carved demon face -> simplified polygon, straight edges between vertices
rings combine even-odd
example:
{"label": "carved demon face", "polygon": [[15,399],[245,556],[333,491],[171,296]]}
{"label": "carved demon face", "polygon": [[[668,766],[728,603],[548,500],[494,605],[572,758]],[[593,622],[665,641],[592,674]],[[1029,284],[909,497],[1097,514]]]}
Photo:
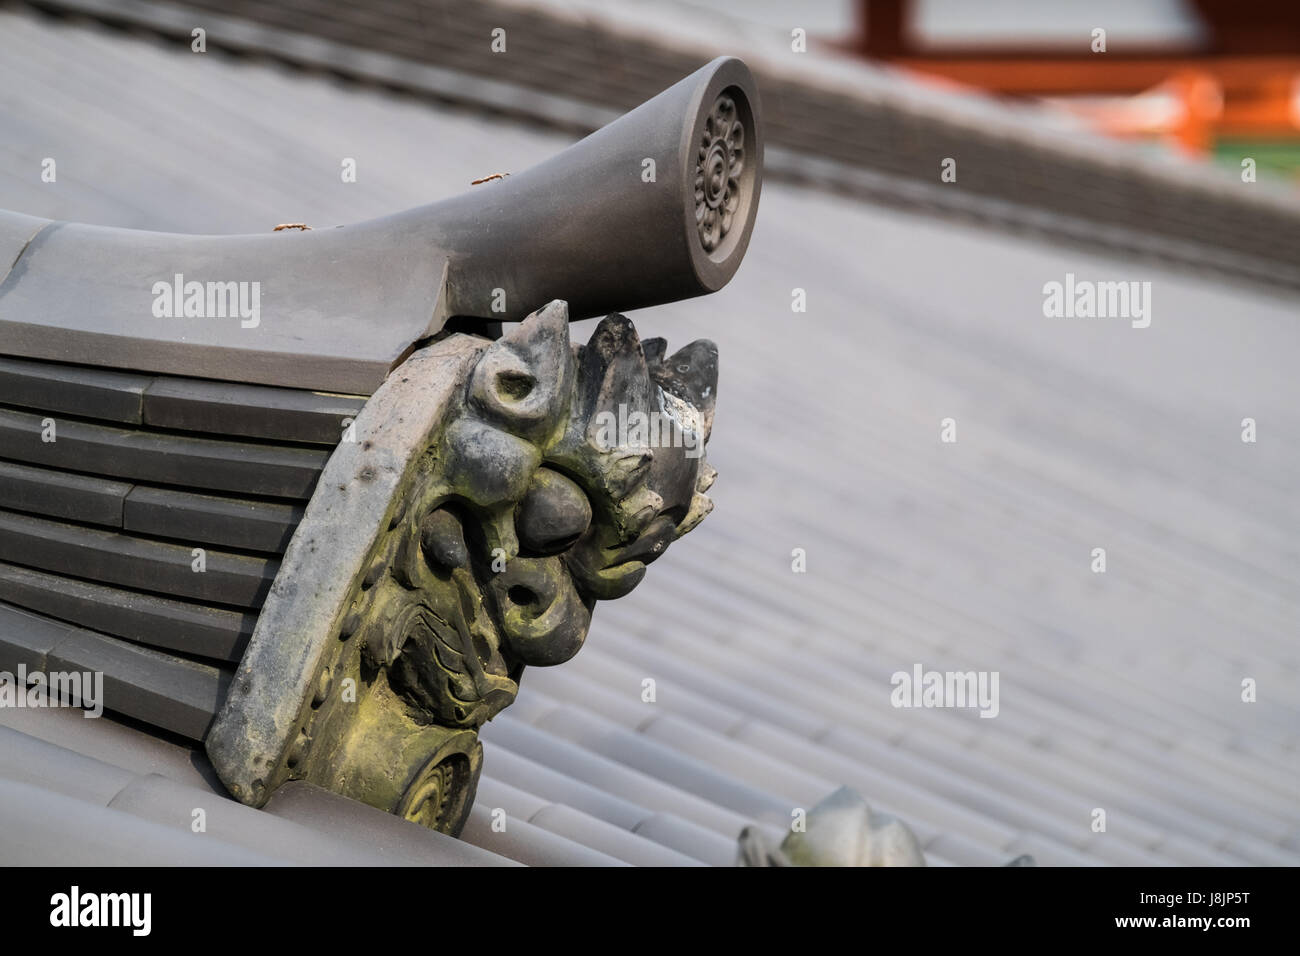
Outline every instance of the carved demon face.
{"label": "carved demon face", "polygon": [[389,685],[420,713],[448,726],[477,727],[513,701],[524,665],[556,665],[573,657],[585,640],[595,602],[628,594],[670,543],[693,528],[713,507],[705,493],[717,473],[704,462],[704,446],[711,430],[717,379],[717,349],[712,343],[699,340],[667,358],[662,338],[641,343],[629,319],[614,314],[601,322],[587,346],[569,347],[567,307],[555,301],[484,350],[467,384],[467,402],[429,454],[427,489],[411,522],[411,546],[398,556],[396,577],[420,597],[404,604],[367,645],[372,663],[387,669]]}

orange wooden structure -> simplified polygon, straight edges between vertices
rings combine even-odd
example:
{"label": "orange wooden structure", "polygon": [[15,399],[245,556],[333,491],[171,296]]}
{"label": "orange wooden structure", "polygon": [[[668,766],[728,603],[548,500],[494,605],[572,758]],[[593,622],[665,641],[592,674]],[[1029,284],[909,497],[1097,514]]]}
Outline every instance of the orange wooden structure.
{"label": "orange wooden structure", "polygon": [[1034,49],[1011,45],[996,50],[920,50],[910,29],[910,0],[859,0],[861,30],[849,45],[855,52],[910,69],[1006,95],[1132,97],[1131,101],[1084,102],[1074,107],[1107,131],[1118,134],[1165,134],[1190,150],[1204,151],[1223,138],[1255,140],[1300,140],[1300,4],[1292,0],[1255,0],[1249,4],[1227,0],[1187,0],[1206,28],[1207,41],[1195,51],[1112,49],[1105,53],[1093,53],[1090,34],[1080,35],[1077,51]]}

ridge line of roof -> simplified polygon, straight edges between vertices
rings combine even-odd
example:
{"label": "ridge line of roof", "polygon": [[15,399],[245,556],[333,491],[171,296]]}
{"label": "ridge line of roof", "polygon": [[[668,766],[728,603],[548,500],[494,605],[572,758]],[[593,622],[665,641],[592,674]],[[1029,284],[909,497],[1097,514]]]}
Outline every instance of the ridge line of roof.
{"label": "ridge line of roof", "polygon": [[[1047,110],[991,107],[987,98],[971,93],[928,90],[882,68],[837,57],[777,58],[752,28],[726,40],[754,62],[768,101],[769,175],[890,205],[961,217],[974,214],[994,226],[1130,253],[1291,289],[1300,284],[1300,198],[1264,182],[1234,189],[1227,172],[1155,162],[1136,148],[1123,143],[1090,143]],[[542,71],[526,85],[516,77],[492,75],[476,64],[434,65],[391,52],[400,38],[378,33],[357,41],[286,29],[232,3],[211,11],[204,0],[25,0],[33,8],[80,15],[114,27],[146,28],[157,34],[189,38],[195,22],[206,24],[214,52],[223,46],[306,69],[321,69],[585,136],[644,99],[648,72],[675,79],[675,67],[717,51],[702,41],[685,50],[677,29],[670,49],[663,30],[635,33],[587,4],[500,0],[474,6],[474,15],[508,18],[514,13],[589,32],[593,43],[570,43],[575,57],[602,60],[600,37],[613,43],[618,61],[645,61],[597,88],[579,80],[600,62],[569,63],[563,78]],[[418,38],[436,58],[465,60],[444,29]],[[963,156],[961,183],[937,184],[937,156]],[[1042,129],[1042,117],[1056,118],[1050,129]],[[325,12],[335,0],[317,0]],[[1035,126],[1020,118],[1033,112]]]}

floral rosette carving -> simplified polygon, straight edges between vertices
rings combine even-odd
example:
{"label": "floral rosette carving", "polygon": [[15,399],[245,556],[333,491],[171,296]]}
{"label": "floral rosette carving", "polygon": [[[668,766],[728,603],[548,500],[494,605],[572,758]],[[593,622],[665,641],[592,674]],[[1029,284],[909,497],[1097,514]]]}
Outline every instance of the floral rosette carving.
{"label": "floral rosette carving", "polygon": [[745,132],[734,99],[724,94],[717,99],[706,120],[699,144],[694,183],[694,195],[696,206],[696,219],[702,243],[706,252],[713,252],[728,234],[739,206],[741,193],[740,178],[744,168],[744,148]]}

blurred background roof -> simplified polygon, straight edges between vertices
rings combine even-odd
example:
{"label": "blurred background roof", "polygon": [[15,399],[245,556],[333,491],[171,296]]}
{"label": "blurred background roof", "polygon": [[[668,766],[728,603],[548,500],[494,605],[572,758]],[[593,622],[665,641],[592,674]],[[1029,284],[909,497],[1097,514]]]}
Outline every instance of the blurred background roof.
{"label": "blurred background roof", "polygon": [[[121,722],[0,710],[13,733],[0,769],[0,860],[29,859],[97,832],[103,857],[249,862],[363,859],[487,862],[730,862],[739,827],[754,822],[778,838],[792,816],[845,782],[914,827],[932,864],[998,864],[1027,851],[1044,864],[1295,864],[1300,861],[1297,502],[1296,198],[1283,186],[1106,138],[1074,114],[938,86],[836,49],[859,11],[839,2],[808,14],[809,52],[796,55],[776,4],[757,5],[738,21],[723,3],[678,4],[670,18],[644,4],[390,2],[179,5],[173,3],[44,2],[0,8],[0,206],[52,218],[181,232],[262,232],[285,220],[325,226],[384,214],[461,192],[475,179],[532,165],[724,50],[754,65],[770,118],[771,170],[747,264],[720,294],[632,315],[643,337],[713,338],[721,348],[721,392],[710,458],[720,471],[715,512],[625,599],[599,607],[585,650],[564,667],[529,670],[518,702],[484,729],[486,770],[464,844],[404,841],[360,806],[289,793],[271,823],[224,800],[226,843],[193,848],[187,808],[215,787],[201,755]],[[999,671],[1000,714],[893,708],[889,675],[918,663],[929,669]],[[1043,285],[1066,277],[1151,282],[1151,321],[1043,318]],[[484,822],[494,806],[522,823],[503,836]],[[939,184],[942,157],[958,157],[958,183]],[[490,54],[491,26],[508,29],[508,53]],[[207,54],[190,52],[190,29],[207,28]],[[357,159],[358,182],[340,182],[341,158]],[[57,183],[40,181],[43,158],[57,158]],[[1107,548],[1108,572],[1090,571],[1094,547]],[[1258,422],[1259,442],[1240,441],[1244,417]],[[1173,31],[1190,8],[1163,2]],[[944,418],[956,420],[958,442],[939,442]],[[1241,701],[1243,679],[1258,681],[1258,702]],[[1093,808],[1107,810],[1107,832],[1092,831]],[[645,677],[657,680],[657,702],[640,699]],[[72,823],[98,805],[107,823]],[[792,572],[793,550],[805,551],[807,573]],[[792,312],[793,290],[805,291],[808,311]]]}

